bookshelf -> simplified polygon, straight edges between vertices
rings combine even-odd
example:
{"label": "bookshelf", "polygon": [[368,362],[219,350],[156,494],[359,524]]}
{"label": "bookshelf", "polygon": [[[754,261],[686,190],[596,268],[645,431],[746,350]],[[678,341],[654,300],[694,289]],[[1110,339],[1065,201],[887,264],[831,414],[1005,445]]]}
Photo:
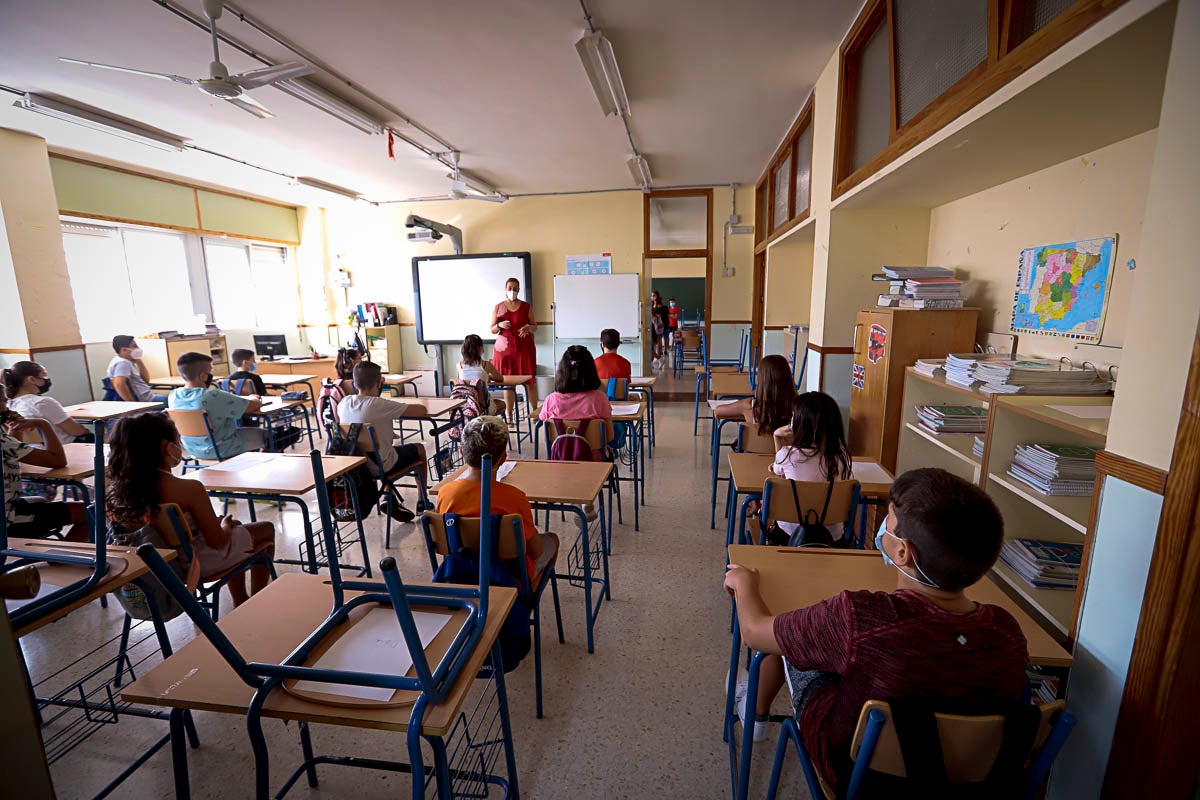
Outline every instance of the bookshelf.
{"label": "bookshelf", "polygon": [[[360,333],[361,337],[366,344],[372,362],[379,364],[385,373],[400,373],[404,372],[399,325],[386,325],[384,326],[362,326]],[[352,346],[354,329],[346,327],[337,327],[337,334],[340,346],[345,347]]]}
{"label": "bookshelf", "polygon": [[[1109,420],[1102,418],[1103,409],[1112,405],[1112,397],[1044,396],[992,396],[950,385],[943,379],[920,374],[910,367],[905,372],[903,422],[898,454],[898,472],[925,466],[941,467],[980,486],[989,494],[1004,516],[1006,537],[1040,539],[1085,545],[1091,526],[1095,497],[1045,496],[1007,474],[1016,445],[1036,442],[1104,448]],[[1075,590],[1035,588],[1002,563],[998,561],[990,577],[1037,618],[1048,632],[1065,641],[1073,638],[1079,597],[1087,580],[1083,573]],[[973,455],[974,434],[932,434],[917,424],[916,405],[974,405],[989,410],[983,458]]]}
{"label": "bookshelf", "polygon": [[212,371],[215,378],[227,377],[230,373],[227,345],[225,335],[185,336],[162,340],[166,347],[166,358],[171,375],[178,375],[176,363],[179,356],[188,352],[197,352],[210,354],[213,359]]}

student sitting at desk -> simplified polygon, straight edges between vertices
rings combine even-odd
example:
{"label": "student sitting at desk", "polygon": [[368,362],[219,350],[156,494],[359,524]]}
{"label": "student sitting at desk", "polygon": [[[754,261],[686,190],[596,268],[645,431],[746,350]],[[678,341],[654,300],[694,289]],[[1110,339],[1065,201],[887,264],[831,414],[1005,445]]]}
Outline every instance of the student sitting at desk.
{"label": "student sitting at desk", "polygon": [[503,376],[493,364],[483,359],[484,347],[481,337],[475,334],[469,334],[464,339],[461,349],[461,359],[456,366],[458,381],[462,383],[474,383],[482,381],[486,396],[480,399],[488,405],[488,415],[503,415],[506,405],[504,401],[490,395],[486,391],[487,385],[503,383]]}
{"label": "student sitting at desk", "polygon": [[[794,399],[791,425],[775,432],[776,442],[785,437],[787,442],[777,451],[770,469],[772,473],[790,481],[821,482],[852,479],[852,458],[845,439],[843,422],[839,407],[832,397],[822,392],[815,391],[798,394]],[[825,523],[826,528],[835,541],[843,538],[843,522]],[[798,530],[799,524],[781,521],[778,526],[789,535]]]}
{"label": "student sitting at desk", "polygon": [[594,360],[598,376],[601,381],[606,381],[611,378],[629,380],[633,377],[631,363],[617,353],[620,343],[620,335],[618,331],[610,328],[602,331],[600,337],[603,354]]}
{"label": "student sitting at desk", "polygon": [[[207,354],[188,352],[179,356],[176,363],[179,374],[185,380],[185,386],[172,391],[168,399],[168,407],[173,410],[202,410],[207,412],[214,440],[221,459],[227,459],[247,451],[261,450],[265,444],[265,434],[260,428],[237,428],[238,421],[244,414],[260,412],[262,405],[261,399],[254,396],[239,396],[210,386],[212,379],[212,358]],[[216,459],[218,454],[208,436],[183,436],[183,443],[188,453],[199,459]]]}
{"label": "student sitting at desk", "polygon": [[[555,390],[544,399],[539,416],[542,421],[559,420],[612,419],[612,409],[606,393],[600,390],[600,380],[597,374],[595,361],[587,348],[581,345],[572,345],[566,349],[557,367],[555,377]],[[603,458],[603,453],[597,449],[593,454],[597,461]]]}
{"label": "student sitting at desk", "polygon": [[348,395],[354,393],[353,376],[354,367],[362,361],[362,355],[356,348],[340,348],[335,361],[335,368],[343,394]]}
{"label": "student sitting at desk", "polygon": [[[106,501],[110,521],[130,532],[152,523],[158,527],[162,504],[174,503],[180,507],[193,535],[191,545],[194,556],[199,560],[201,581],[220,575],[245,562],[257,547],[266,542],[273,543],[268,550],[273,559],[275,531],[271,522],[240,523],[230,515],[217,518],[203,484],[198,481],[178,477],[171,473],[183,460],[183,445],[175,425],[165,413],[153,412],[121,418],[112,430],[107,476],[109,482]],[[250,588],[247,594],[245,573],[236,576],[227,584],[235,607],[264,588],[271,578],[268,568],[260,563],[250,569]]]}
{"label": "student sitting at desk", "polygon": [[757,431],[760,436],[768,435],[791,420],[793,402],[796,392],[787,360],[782,355],[768,355],[761,359],[757,367],[754,395],[716,407],[714,414],[718,419],[740,419],[757,426]]}
{"label": "student sitting at desk", "polygon": [[[786,657],[787,677],[803,742],[821,775],[835,788],[842,788],[850,765],[849,748],[864,701],[875,699],[951,699],[964,714],[999,701],[1019,701],[1026,682],[1027,646],[1017,621],[1005,610],[969,600],[963,591],[984,577],[996,560],[1003,542],[1003,521],[994,503],[980,488],[941,469],[926,468],[903,473],[892,486],[888,515],[874,539],[882,558],[897,570],[898,588],[892,593],[847,590],[819,604],[772,616],[760,596],[757,570],[730,565],[725,578],[725,590],[735,598],[741,634],[749,648]],[[768,708],[760,693],[758,713],[766,715]]]}
{"label": "student sitting at desk", "polygon": [[[477,517],[481,514],[482,459],[485,454],[492,457],[493,471],[506,461],[509,442],[509,428],[502,418],[495,416],[480,416],[465,424],[461,442],[461,449],[467,469],[459,478],[443,485],[437,496],[436,512],[440,514],[456,513],[462,516]],[[559,541],[555,533],[540,534],[536,531],[532,508],[526,495],[521,489],[495,480],[492,475],[491,513],[495,515],[516,514],[521,516],[526,553],[527,568],[531,579],[536,575],[542,565],[554,563],[558,551]]]}
{"label": "student sitting at desk", "polygon": [[64,444],[74,442],[89,443],[94,441],[93,434],[70,416],[59,402],[48,395],[52,382],[45,369],[39,363],[28,361],[19,361],[3,371],[3,381],[9,397],[8,408],[27,419],[43,419],[50,423],[59,441]]}
{"label": "student sitting at desk", "polygon": [[[380,397],[383,386],[382,371],[379,365],[371,362],[361,361],[353,369],[353,383],[358,393],[346,396],[337,405],[337,417],[341,425],[370,424],[375,432],[379,448],[379,456],[385,475],[425,464],[426,452],[422,444],[409,444],[393,445],[393,421],[405,416],[410,410],[417,415],[425,414],[426,408],[418,404],[411,404]],[[393,517],[402,522],[411,522],[416,516],[411,510],[400,504],[391,506]],[[424,485],[426,472],[423,468],[418,474],[418,480]],[[374,471],[374,465],[368,460],[368,468]]]}
{"label": "student sitting at desk", "polygon": [[154,393],[149,386],[149,372],[142,360],[143,351],[137,344],[133,336],[126,335],[116,335],[111,342],[115,355],[107,367],[106,376],[110,381],[114,391],[126,402],[152,402],[167,403],[167,396]]}
{"label": "student sitting at desk", "polygon": [[[0,457],[2,461],[3,496],[8,536],[43,537],[55,529],[71,526],[66,538],[73,541],[86,541],[88,532],[85,505],[79,502],[50,502],[21,496],[21,463],[53,469],[67,466],[67,459],[62,446],[49,422],[43,419],[25,419],[18,413],[9,409],[7,393],[0,384]],[[40,448],[27,442],[26,438],[39,438],[43,444]]]}
{"label": "student sitting at desk", "polygon": [[261,397],[267,395],[266,386],[261,377],[256,374],[257,366],[255,353],[248,349],[240,348],[232,351],[230,360],[236,370],[228,376],[230,390],[236,394],[243,394],[237,390],[239,381],[249,381],[252,386],[252,394]]}

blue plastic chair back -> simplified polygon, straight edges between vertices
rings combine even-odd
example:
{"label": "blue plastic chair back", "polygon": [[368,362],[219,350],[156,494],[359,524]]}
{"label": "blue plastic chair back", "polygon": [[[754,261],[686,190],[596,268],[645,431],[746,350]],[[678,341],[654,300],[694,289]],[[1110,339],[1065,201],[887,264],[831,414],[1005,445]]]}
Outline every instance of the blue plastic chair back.
{"label": "blue plastic chair back", "polygon": [[118,401],[122,399],[113,387],[111,379],[107,377],[102,379],[102,386],[104,390],[103,395],[101,399],[106,402],[111,401]]}

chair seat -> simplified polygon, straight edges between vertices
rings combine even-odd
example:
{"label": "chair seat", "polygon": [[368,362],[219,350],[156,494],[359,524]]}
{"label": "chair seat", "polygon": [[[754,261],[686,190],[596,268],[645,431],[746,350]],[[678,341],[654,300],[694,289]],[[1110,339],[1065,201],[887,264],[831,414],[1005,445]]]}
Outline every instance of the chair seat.
{"label": "chair seat", "polygon": [[530,584],[535,588],[541,584],[544,575],[548,567],[552,566],[558,553],[558,544],[555,540],[546,541],[542,553],[535,562],[535,571]]}
{"label": "chair seat", "polygon": [[235,565],[219,573],[201,578],[201,584],[209,584],[219,582],[242,569],[246,561],[267,551],[275,543],[271,540],[266,540],[255,546],[247,555],[247,557],[241,564]]}

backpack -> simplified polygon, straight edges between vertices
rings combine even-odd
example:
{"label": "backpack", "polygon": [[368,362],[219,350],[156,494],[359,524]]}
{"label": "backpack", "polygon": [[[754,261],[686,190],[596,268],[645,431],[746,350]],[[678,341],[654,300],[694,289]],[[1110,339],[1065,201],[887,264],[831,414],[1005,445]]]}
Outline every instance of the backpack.
{"label": "backpack", "polygon": [[[521,583],[498,556],[498,537],[494,536],[490,544],[491,556],[488,578],[489,585],[510,587],[517,590],[517,597],[504,623],[498,636],[505,673],[513,671],[528,653],[532,644],[529,598],[522,596]],[[463,545],[458,533],[458,514],[446,513],[445,521],[448,554],[444,557],[433,577],[434,582],[473,585],[478,585],[480,565],[476,554]],[[492,515],[492,527],[494,531],[499,529],[501,516]],[[524,568],[524,564],[514,564],[518,568]]]}
{"label": "backpack", "polygon": [[581,420],[578,429],[567,430],[562,420],[554,419],[550,421],[556,432],[556,437],[550,446],[549,460],[558,460],[591,462],[595,460],[592,447],[585,435],[591,420],[587,419]]}
{"label": "backpack", "polygon": [[[366,465],[362,464],[329,483],[329,496],[331,511],[336,521],[345,522],[354,520],[354,496],[358,501],[358,508],[364,519],[375,507],[382,494],[378,480],[370,472]],[[347,433],[342,433],[337,423],[327,427],[326,455],[357,455],[357,441],[362,429],[362,423],[351,424]]]}
{"label": "backpack", "polygon": [[822,547],[831,548],[836,546],[832,535],[825,525],[826,517],[834,485],[833,478],[828,483],[824,504],[818,518],[816,509],[801,510],[795,481],[788,480],[791,489],[797,517],[800,521],[799,526],[794,533],[788,534],[776,523],[772,523],[765,535],[766,543],[776,546],[801,547]]}
{"label": "backpack", "polygon": [[458,424],[448,430],[448,435],[451,440],[456,442],[461,441],[462,434],[466,423],[486,413],[486,399],[481,402],[481,397],[487,398],[486,386],[481,381],[473,383],[460,383],[454,386],[450,393],[450,399],[463,399],[466,403],[459,408]]}
{"label": "backpack", "polygon": [[[183,550],[167,542],[160,531],[152,525],[146,525],[134,531],[130,531],[115,523],[110,523],[107,535],[107,544],[136,547],[148,542],[158,549],[179,549],[179,556],[167,563],[180,582],[187,587],[189,592],[194,592],[199,582],[200,568],[198,559],[185,560]],[[111,593],[130,617],[141,620],[154,619],[150,604],[142,587],[130,582],[122,585]],[[147,580],[146,583],[162,621],[168,621],[183,613],[183,609],[157,580]]]}
{"label": "backpack", "polygon": [[316,411],[318,417],[326,428],[336,428],[340,424],[337,409],[338,404],[346,395],[339,382],[327,378],[322,381],[321,389],[317,400]]}

